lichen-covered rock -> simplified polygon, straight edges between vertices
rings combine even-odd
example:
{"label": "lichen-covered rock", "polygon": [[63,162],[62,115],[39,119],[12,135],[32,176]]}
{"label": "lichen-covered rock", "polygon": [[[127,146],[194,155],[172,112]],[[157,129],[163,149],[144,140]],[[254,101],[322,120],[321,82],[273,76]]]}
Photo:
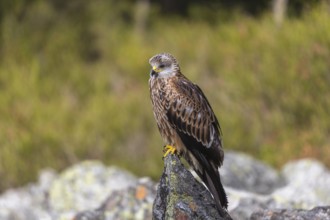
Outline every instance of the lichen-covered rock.
{"label": "lichen-covered rock", "polygon": [[310,209],[316,206],[324,206],[330,204],[330,173],[324,165],[315,160],[309,159],[304,159],[302,160],[294,161],[289,163],[285,165],[282,171],[282,175],[284,176],[288,183],[287,185],[274,191],[270,196],[274,199],[273,208],[285,208]]}
{"label": "lichen-covered rock", "polygon": [[48,198],[47,196],[49,188],[52,182],[56,177],[56,173],[51,169],[46,169],[40,172],[39,178],[37,183],[29,184],[26,186],[18,189],[12,190],[8,190],[0,196],[0,220],[21,220],[38,219],[51,220],[52,218],[51,214],[48,209]]}
{"label": "lichen-covered rock", "polygon": [[98,209],[94,210],[89,210],[80,212],[72,219],[75,220],[105,220],[105,215],[103,211]]}
{"label": "lichen-covered rock", "polygon": [[330,176],[329,171],[320,163],[314,160],[306,159],[302,160],[294,161],[285,165],[281,173],[287,184],[277,189],[272,194],[264,195],[248,192],[239,191],[228,187],[226,189],[229,199],[229,210],[232,217],[236,219],[249,219],[252,213],[261,211],[267,209],[267,210],[286,209],[311,209],[318,206],[325,206],[330,204]]}
{"label": "lichen-covered rock", "polygon": [[[124,219],[151,219],[152,215],[161,215],[166,212],[164,208],[152,209],[152,204],[155,197],[155,183],[147,178],[138,179],[126,171],[113,167],[106,167],[101,162],[90,161],[80,163],[68,168],[58,175],[52,170],[48,169],[41,172],[38,181],[17,189],[9,189],[0,196],[0,220],[28,220],[32,219],[55,220],[64,220],[76,218],[76,220],[101,220]],[[231,185],[225,185],[229,203],[228,210],[233,219],[250,219],[252,213],[266,211],[275,213],[277,217],[289,210],[295,212],[300,209],[309,210],[318,206],[321,215],[321,206],[330,205],[330,173],[328,169],[317,161],[309,159],[294,161],[285,165],[279,175],[275,171],[259,162],[240,153],[230,152],[226,153],[224,166],[221,168],[222,180]],[[185,174],[177,180],[182,185],[176,190],[171,190],[186,199],[184,192],[202,194],[202,197],[193,197],[187,202],[180,203],[176,206],[171,206],[178,210],[177,215],[184,216],[185,211],[192,207],[198,208],[199,203],[190,201],[199,201],[208,207],[207,212],[214,206],[212,198],[204,186],[200,188],[195,188],[191,181],[196,181],[192,177],[190,172],[184,169],[184,171],[178,170],[174,172]],[[259,191],[252,188],[253,183],[269,190],[269,194],[264,190]],[[166,200],[158,200],[158,207],[161,207],[169,201]],[[160,185],[175,183],[174,179],[167,183],[163,177]],[[168,194],[168,190],[159,191],[163,196]],[[259,171],[255,173],[252,168],[263,167]],[[245,177],[248,183],[235,183],[235,181],[244,182]],[[204,194],[209,197],[212,201],[206,200]],[[271,174],[262,174],[262,170]],[[272,178],[276,183],[270,184]],[[170,203],[174,205],[173,198]],[[284,178],[283,183],[280,176]]]}
{"label": "lichen-covered rock", "polygon": [[327,207],[318,207],[314,208],[311,210],[303,210],[299,209],[291,210],[284,209],[280,210],[264,210],[256,212],[252,214],[250,220],[283,220],[299,220],[329,220],[330,218],[330,206],[325,206]]}
{"label": "lichen-covered rock", "polygon": [[99,207],[113,191],[127,189],[128,187],[136,185],[138,179],[131,174],[118,168],[105,166],[101,163],[96,161],[85,161],[69,168],[59,175],[59,176],[53,183],[49,191],[49,203],[52,210],[57,213],[61,213],[67,215],[70,213],[73,215],[79,211],[90,209],[95,209]]}
{"label": "lichen-covered rock", "polygon": [[112,167],[107,167],[96,161],[85,161],[85,162],[77,164],[69,168],[59,175],[59,176],[53,183],[49,192],[50,206],[57,211],[76,210],[80,210],[97,208],[107,197],[112,191],[128,188],[128,187],[133,185],[137,182],[137,178],[123,170]]}
{"label": "lichen-covered rock", "polygon": [[115,220],[119,219],[132,220],[146,220],[151,219],[152,206],[156,191],[154,182],[153,182],[148,178],[142,178],[138,180],[136,185],[129,187],[123,190],[119,190],[113,191],[110,195],[97,209],[93,210],[88,210],[77,213],[73,220]]}
{"label": "lichen-covered rock", "polygon": [[217,210],[216,204],[211,195],[204,185],[197,181],[193,176],[181,163],[178,157],[174,155],[168,155],[164,160],[164,171],[159,184],[153,208],[153,219],[161,220],[166,219],[231,219],[231,218],[225,209]]}
{"label": "lichen-covered rock", "polygon": [[109,220],[123,219],[130,220],[144,220],[151,219],[152,207],[156,192],[155,183],[148,178],[142,178],[138,180],[136,185],[128,187],[127,190],[119,190],[112,193],[101,206],[99,209],[104,211],[106,218],[104,219]]}

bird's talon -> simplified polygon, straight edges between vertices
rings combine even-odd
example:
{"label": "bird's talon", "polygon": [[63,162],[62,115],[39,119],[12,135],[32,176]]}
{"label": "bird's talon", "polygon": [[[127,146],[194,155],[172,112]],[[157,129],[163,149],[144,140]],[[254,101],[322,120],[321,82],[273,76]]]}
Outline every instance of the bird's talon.
{"label": "bird's talon", "polygon": [[166,145],[164,148],[163,153],[164,151],[163,159],[169,154],[176,154],[177,151],[175,147],[170,145]]}
{"label": "bird's talon", "polygon": [[166,147],[167,149],[167,145],[163,146],[163,152],[164,154],[167,150]]}

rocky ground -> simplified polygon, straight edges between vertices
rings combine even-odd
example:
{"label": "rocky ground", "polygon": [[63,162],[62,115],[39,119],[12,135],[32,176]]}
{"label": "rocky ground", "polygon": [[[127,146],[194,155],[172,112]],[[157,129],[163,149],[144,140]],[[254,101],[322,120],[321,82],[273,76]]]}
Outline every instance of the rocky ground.
{"label": "rocky ground", "polygon": [[[38,182],[16,189],[9,189],[0,196],[0,220],[25,220],[76,219],[86,220],[93,219],[151,219],[152,206],[156,193],[156,183],[147,177],[139,178],[124,170],[114,167],[107,167],[97,161],[86,161],[71,167],[59,174],[50,169],[41,171]],[[300,219],[330,219],[330,171],[323,165],[316,160],[306,159],[291,162],[287,164],[278,172],[272,168],[244,154],[233,152],[227,152],[224,165],[221,170],[222,177],[229,200],[229,213],[233,219],[294,219],[297,214],[304,217]]]}

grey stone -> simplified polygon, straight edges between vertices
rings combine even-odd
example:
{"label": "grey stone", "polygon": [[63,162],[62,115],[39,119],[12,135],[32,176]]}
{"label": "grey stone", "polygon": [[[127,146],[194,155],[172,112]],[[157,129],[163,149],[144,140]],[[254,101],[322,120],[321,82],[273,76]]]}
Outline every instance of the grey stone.
{"label": "grey stone", "polygon": [[74,220],[105,220],[105,216],[103,211],[101,210],[86,210],[88,211],[83,211],[78,213],[74,218]]}
{"label": "grey stone", "polygon": [[268,202],[269,202],[266,196],[262,196],[252,193],[242,191],[240,192],[236,190],[226,188],[230,200],[229,207],[229,213],[233,219],[237,219],[242,220],[249,219],[251,215],[253,212],[263,210],[268,208],[269,207]]}
{"label": "grey stone", "polygon": [[129,220],[144,220],[151,219],[152,207],[156,192],[155,183],[148,178],[142,178],[138,180],[137,185],[128,187],[126,190],[118,190],[113,192],[100,207],[99,210],[102,210],[105,214],[105,219],[108,220],[124,219]]}
{"label": "grey stone", "polygon": [[276,189],[284,185],[284,181],[281,177],[278,172],[269,166],[259,161],[258,161],[247,155],[242,153],[232,152],[225,152],[225,157],[223,165],[220,170],[221,175],[222,179],[224,185],[236,189],[243,190],[260,194],[268,194],[272,192]]}
{"label": "grey stone", "polygon": [[330,204],[330,172],[322,164],[315,160],[309,159],[305,159],[301,160],[295,161],[289,163],[285,165],[282,171],[283,176],[285,177],[288,183],[287,185],[274,191],[270,196],[274,199],[273,208],[283,208],[310,209],[316,206],[324,206]]}
{"label": "grey stone", "polygon": [[40,219],[49,220],[53,218],[48,210],[48,190],[52,182],[56,177],[56,173],[51,169],[45,169],[40,172],[39,179],[37,183],[29,184],[27,186],[16,189],[11,189],[4,192],[0,197],[0,220],[21,220]]}
{"label": "grey stone", "polygon": [[49,193],[49,203],[52,211],[60,215],[56,216],[60,219],[62,215],[73,217],[75,213],[80,211],[98,208],[107,197],[113,192],[117,190],[125,190],[129,187],[137,184],[138,179],[131,174],[125,171],[115,167],[107,167],[97,161],[86,161],[75,165],[67,169],[59,175],[59,176],[53,183]]}
{"label": "grey stone", "polygon": [[241,191],[228,187],[226,189],[229,200],[229,210],[232,217],[236,219],[249,219],[250,215],[254,212],[265,210],[300,209],[310,209],[314,207],[323,206],[330,204],[329,198],[330,192],[330,178],[329,171],[320,163],[314,160],[306,159],[302,160],[294,161],[285,165],[282,170],[281,173],[287,184],[277,189],[270,194],[264,195],[245,191]]}
{"label": "grey stone", "polygon": [[264,210],[256,212],[252,214],[250,219],[253,220],[329,220],[330,218],[330,206],[325,206],[327,207],[317,207],[310,210],[303,210],[299,209],[291,210],[284,209],[280,210]]}
{"label": "grey stone", "polygon": [[[80,163],[68,168],[58,175],[51,169],[44,170],[40,173],[38,181],[17,189],[11,189],[4,192],[0,197],[0,220],[28,220],[32,219],[53,220],[71,219],[88,220],[139,219],[151,219],[154,214],[160,216],[166,214],[164,207],[170,202],[174,204],[175,198],[167,200],[157,199],[158,208],[151,211],[156,192],[155,183],[148,178],[137,178],[126,171],[113,167],[107,167],[96,161],[88,161]],[[301,213],[313,210],[317,210],[321,220],[328,218],[321,213],[328,213],[328,209],[324,212],[322,206],[330,205],[330,173],[328,169],[316,160],[308,159],[293,161],[285,165],[279,174],[272,168],[241,153],[227,152],[224,165],[221,169],[222,179],[226,183],[225,188],[228,196],[229,204],[228,210],[233,219],[250,219],[252,213],[273,213],[276,219],[281,219],[281,213],[285,216],[289,213]],[[208,213],[214,207],[213,200],[210,194],[201,183],[195,181],[189,172],[179,163],[175,166],[170,164],[166,165],[169,161],[165,160],[165,169],[170,169],[175,173],[182,175],[177,181],[181,184],[176,186],[173,178],[162,178],[158,198],[163,198],[171,192],[176,194],[183,202],[178,202],[176,206],[170,206],[175,208],[181,216],[197,213],[188,209],[197,205],[204,205]],[[194,194],[189,201],[184,200],[187,192]],[[166,177],[171,177],[171,172],[167,170]]]}

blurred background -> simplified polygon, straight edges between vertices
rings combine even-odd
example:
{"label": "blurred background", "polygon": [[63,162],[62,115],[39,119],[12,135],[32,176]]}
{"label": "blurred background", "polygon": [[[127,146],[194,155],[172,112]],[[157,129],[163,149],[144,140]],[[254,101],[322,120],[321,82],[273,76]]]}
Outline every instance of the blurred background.
{"label": "blurred background", "polygon": [[150,176],[156,180],[160,177],[163,165],[162,156],[163,142],[159,134],[153,117],[148,86],[149,70],[148,58],[160,52],[170,52],[179,60],[183,73],[189,78],[200,85],[213,107],[222,127],[225,149],[243,151],[276,167],[280,167],[289,160],[305,157],[313,157],[330,166],[330,3],[325,0],[226,0],[181,0],[120,0],[45,0],[0,0],[0,191],[35,180],[40,169],[50,167],[60,170],[82,160],[95,159],[124,168],[140,176]]}

